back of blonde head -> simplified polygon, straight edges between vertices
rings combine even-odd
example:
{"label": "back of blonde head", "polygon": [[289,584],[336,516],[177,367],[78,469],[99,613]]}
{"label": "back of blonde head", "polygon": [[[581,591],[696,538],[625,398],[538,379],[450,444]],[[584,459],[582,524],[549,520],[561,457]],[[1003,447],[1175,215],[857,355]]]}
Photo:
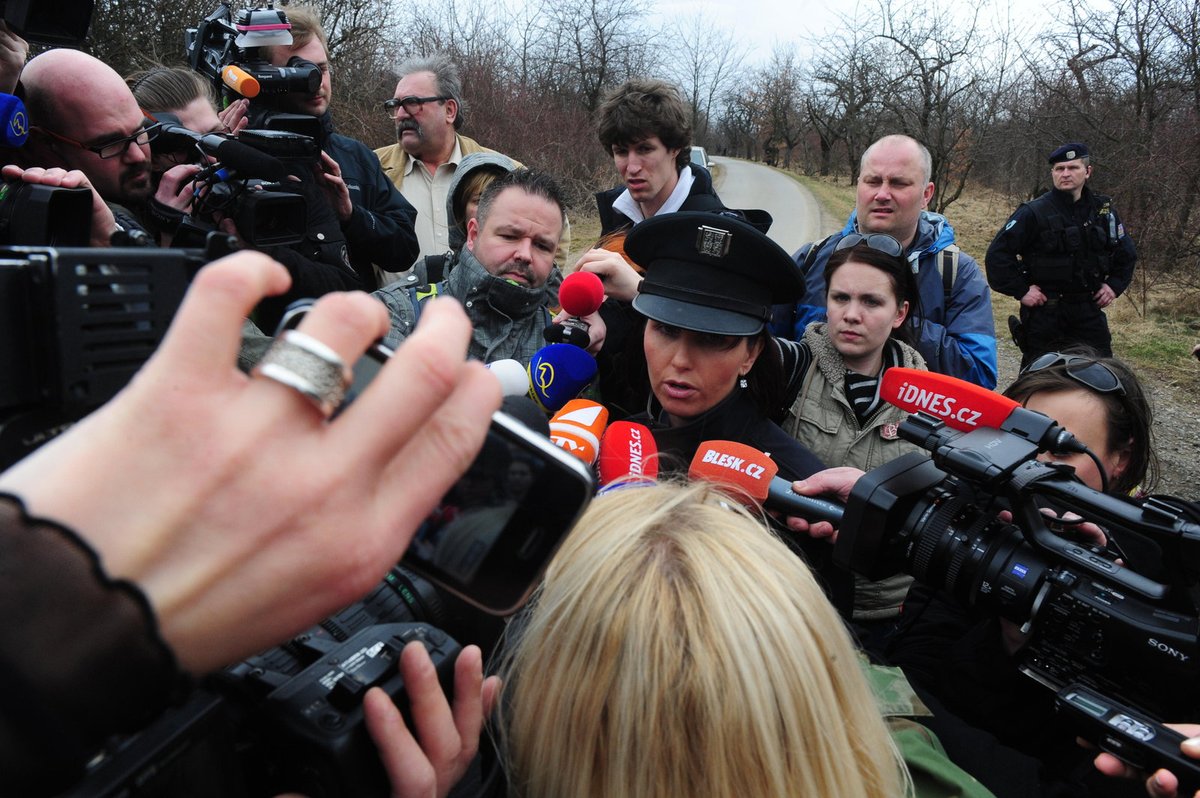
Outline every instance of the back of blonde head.
{"label": "back of blonde head", "polygon": [[625,489],[597,499],[556,556],[503,670],[506,684],[500,725],[512,792],[524,798],[637,798],[641,796],[785,796],[894,797],[902,792],[901,766],[844,628],[805,565],[759,522],[706,486]]}

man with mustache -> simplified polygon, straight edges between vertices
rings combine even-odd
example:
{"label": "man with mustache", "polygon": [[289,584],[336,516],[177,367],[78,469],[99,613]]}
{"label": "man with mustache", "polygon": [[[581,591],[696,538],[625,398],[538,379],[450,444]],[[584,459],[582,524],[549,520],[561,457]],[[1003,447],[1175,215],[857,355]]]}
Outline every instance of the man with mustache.
{"label": "man with mustache", "polygon": [[[417,288],[395,282],[373,293],[388,306],[392,324],[384,343],[396,347],[414,330],[423,302],[433,296],[452,296],[463,304],[474,328],[468,356],[488,363],[511,358],[525,364],[546,343],[542,331],[553,321],[549,308],[557,301],[548,284],[566,218],[561,188],[549,175],[520,168],[495,179],[482,193],[474,217],[467,221],[467,239],[446,281]],[[598,348],[604,334],[596,313],[586,319],[592,324],[592,342]]]}
{"label": "man with mustache", "polygon": [[[496,152],[457,132],[465,122],[461,79],[454,63],[442,53],[426,57],[412,58],[402,63],[398,71],[401,76],[392,99],[383,103],[385,113],[395,121],[397,143],[375,150],[384,171],[404,196],[418,211],[416,230],[421,256],[442,255],[450,250],[446,199],[456,168],[465,155],[481,152]],[[399,276],[384,276],[390,282]]]}
{"label": "man with mustache", "polygon": [[340,222],[348,247],[349,259],[365,289],[370,290],[379,285],[376,270],[382,274],[407,270],[418,257],[418,243],[415,231],[416,211],[388,180],[369,148],[361,142],[334,132],[329,109],[331,94],[331,76],[327,35],[314,8],[292,5],[285,10],[291,26],[292,44],[263,48],[268,59],[274,66],[286,66],[296,58],[317,66],[322,75],[316,94],[292,93],[273,101],[262,97],[250,102],[250,128],[262,127],[263,118],[280,111],[317,117],[322,127],[322,152],[319,178],[325,188]]}

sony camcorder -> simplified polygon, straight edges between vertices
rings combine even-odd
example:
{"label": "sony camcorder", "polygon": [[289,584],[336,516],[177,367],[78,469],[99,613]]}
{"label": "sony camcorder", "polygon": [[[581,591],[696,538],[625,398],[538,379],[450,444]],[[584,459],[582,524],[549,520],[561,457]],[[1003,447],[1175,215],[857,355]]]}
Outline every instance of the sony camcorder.
{"label": "sony camcorder", "polygon": [[[1187,719],[1200,716],[1200,621],[1193,592],[1200,578],[1200,525],[1187,520],[1183,509],[1153,498],[1140,505],[1093,490],[1080,483],[1069,466],[1038,461],[1038,444],[1010,432],[983,427],[968,433],[955,432],[931,416],[918,413],[900,424],[900,436],[925,448],[932,456],[911,452],[865,475],[856,485],[848,501],[834,553],[837,562],[873,580],[902,571],[964,603],[1024,626],[1031,636],[1020,656],[1020,668],[1055,691],[1076,683],[1158,718]],[[1061,523],[1042,513],[1043,506],[1072,512],[1107,529],[1111,545],[1101,548],[1051,530]],[[1011,511],[1012,522],[999,520],[1001,510]]]}

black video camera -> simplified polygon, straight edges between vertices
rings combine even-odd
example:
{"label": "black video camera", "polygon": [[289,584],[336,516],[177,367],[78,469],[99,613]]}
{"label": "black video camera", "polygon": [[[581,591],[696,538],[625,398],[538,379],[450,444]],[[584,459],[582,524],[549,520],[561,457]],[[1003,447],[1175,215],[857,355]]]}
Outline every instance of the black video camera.
{"label": "black video camera", "polygon": [[[319,159],[320,147],[312,137],[283,130],[243,130],[236,140],[217,134],[203,134],[183,128],[172,114],[159,113],[156,117],[162,126],[156,140],[156,154],[193,154],[196,161],[206,165],[194,178],[193,201],[190,217],[174,231],[174,242],[183,246],[191,246],[212,230],[211,221],[216,214],[233,219],[240,235],[252,246],[259,248],[297,243],[305,236],[308,202],[288,176],[303,164],[305,168]],[[220,159],[215,163],[204,163],[209,158]]]}
{"label": "black video camera", "polygon": [[80,47],[84,43],[94,8],[94,0],[0,0],[0,14],[11,29],[31,44],[41,44],[59,47]]}
{"label": "black video camera", "polygon": [[288,642],[235,665],[211,677],[183,706],[171,710],[138,734],[113,740],[93,761],[86,776],[67,796],[96,798],[135,795],[147,798],[187,795],[253,796],[297,792],[315,798],[387,796],[388,782],[377,751],[366,730],[362,706],[364,692],[379,685],[392,697],[411,724],[398,659],[408,641],[421,641],[431,655],[445,694],[453,696],[454,663],[462,648],[450,635],[435,627],[455,622],[438,591],[428,582],[399,565],[368,596]]}
{"label": "black video camera", "polygon": [[6,468],[115,395],[157,348],[195,272],[207,261],[228,253],[224,237],[214,236],[207,250],[109,248],[0,247],[0,372],[6,376],[0,383],[0,469]]}
{"label": "black video camera", "polygon": [[[959,433],[923,413],[901,423],[899,435],[931,452],[932,459],[920,453],[907,454],[865,475],[852,490],[835,548],[835,561],[873,580],[902,571],[964,603],[1026,627],[1032,636],[1020,655],[1021,671],[1057,691],[1075,682],[1162,719],[1200,717],[1200,629],[1194,589],[1200,578],[1200,524],[1187,522],[1179,509],[1153,499],[1140,506],[1083,486],[1068,466],[1037,461],[1038,445],[1014,434],[992,428]],[[1123,552],[1123,566],[1110,551],[1055,535],[1038,502],[1103,525]],[[1010,509],[1014,523],[999,521],[997,514]]]}
{"label": "black video camera", "polygon": [[229,98],[235,95],[250,98],[298,92],[316,94],[322,78],[319,68],[310,62],[294,58],[284,67],[273,66],[260,55],[260,47],[292,44],[290,25],[284,12],[269,2],[267,6],[241,10],[234,21],[229,5],[222,3],[195,28],[189,28],[185,33],[185,50],[190,67],[211,79],[222,97]]}

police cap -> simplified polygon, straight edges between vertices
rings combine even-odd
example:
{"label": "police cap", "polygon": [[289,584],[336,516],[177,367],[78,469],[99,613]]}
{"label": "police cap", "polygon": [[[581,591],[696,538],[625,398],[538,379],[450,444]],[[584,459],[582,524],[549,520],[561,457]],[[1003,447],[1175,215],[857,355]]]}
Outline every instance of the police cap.
{"label": "police cap", "polygon": [[785,250],[753,226],[738,219],[708,212],[679,212],[655,216],[636,225],[625,240],[625,252],[647,272],[632,305],[640,314],[665,324],[699,332],[738,336],[755,335],[770,321],[772,305],[797,302],[804,293],[805,283],[799,267]]}
{"label": "police cap", "polygon": [[1048,162],[1052,164],[1084,158],[1089,156],[1089,151],[1085,143],[1078,142],[1070,142],[1062,145],[1049,154],[1048,158]]}

